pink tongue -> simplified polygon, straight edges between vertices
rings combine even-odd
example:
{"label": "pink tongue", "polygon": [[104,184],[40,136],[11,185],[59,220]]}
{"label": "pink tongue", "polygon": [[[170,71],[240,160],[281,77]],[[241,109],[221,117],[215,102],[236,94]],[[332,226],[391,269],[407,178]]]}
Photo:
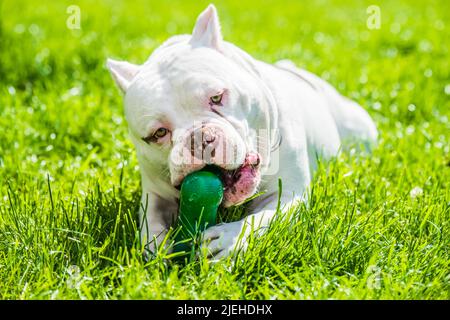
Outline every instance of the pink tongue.
{"label": "pink tongue", "polygon": [[260,162],[259,155],[252,153],[248,153],[243,164],[243,165],[236,170],[233,176],[228,174],[224,176],[224,181],[225,185],[232,188],[239,181],[245,181],[254,177],[254,166],[258,166]]}
{"label": "pink tongue", "polygon": [[257,185],[259,183],[260,179],[259,173],[257,168],[260,162],[260,157],[256,154],[248,154],[245,160],[243,165],[235,171],[233,175],[229,174],[224,176],[224,183],[226,187],[224,195],[224,205],[225,207],[242,202],[254,193]]}
{"label": "pink tongue", "polygon": [[259,165],[260,161],[259,155],[255,153],[250,153],[248,154],[247,155],[244,163],[244,167],[246,165],[251,165],[255,166]]}
{"label": "pink tongue", "polygon": [[234,177],[229,179],[226,183],[226,187],[224,194],[224,206],[227,207],[239,203],[243,201],[253,194],[255,189],[256,185],[255,185],[258,180],[255,175],[255,169],[248,165],[244,165],[246,166],[241,167]]}
{"label": "pink tongue", "polygon": [[249,176],[252,177],[253,175],[253,169],[250,165],[246,165],[242,167],[241,168],[239,171],[240,176],[239,180],[242,180],[248,178]]}

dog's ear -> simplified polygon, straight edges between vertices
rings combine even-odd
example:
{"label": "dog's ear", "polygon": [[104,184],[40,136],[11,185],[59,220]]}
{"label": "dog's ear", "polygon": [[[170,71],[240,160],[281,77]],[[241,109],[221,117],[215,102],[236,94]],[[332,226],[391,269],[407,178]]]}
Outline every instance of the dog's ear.
{"label": "dog's ear", "polygon": [[222,37],[220,25],[219,20],[216,9],[214,5],[210,4],[198,17],[192,35],[190,42],[193,46],[203,46],[210,47],[216,49],[220,51],[221,47]]}
{"label": "dog's ear", "polygon": [[122,92],[126,92],[133,78],[134,78],[141,68],[141,66],[137,65],[124,61],[119,61],[111,59],[107,59],[106,65],[116,83]]}

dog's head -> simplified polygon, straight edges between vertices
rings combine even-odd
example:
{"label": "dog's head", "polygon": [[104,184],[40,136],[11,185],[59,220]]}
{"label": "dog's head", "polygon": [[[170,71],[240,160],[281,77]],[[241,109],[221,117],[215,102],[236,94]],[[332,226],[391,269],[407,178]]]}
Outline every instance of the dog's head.
{"label": "dog's head", "polygon": [[135,145],[143,175],[155,193],[163,197],[179,195],[177,189],[186,175],[207,165],[213,165],[221,170],[224,183],[224,205],[228,206],[240,203],[255,193],[261,178],[261,171],[269,160],[270,148],[268,143],[270,135],[267,116],[269,108],[266,95],[246,54],[223,40],[215,7],[211,5],[198,16],[192,35],[174,36],[154,51],[147,61],[140,66],[121,61],[108,60],[107,65],[115,81],[124,94],[125,113],[129,126],[131,137]]}

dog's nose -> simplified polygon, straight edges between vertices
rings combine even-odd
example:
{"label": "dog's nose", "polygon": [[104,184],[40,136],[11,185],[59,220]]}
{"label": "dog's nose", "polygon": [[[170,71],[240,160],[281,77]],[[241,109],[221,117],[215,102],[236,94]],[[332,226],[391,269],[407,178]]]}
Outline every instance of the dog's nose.
{"label": "dog's nose", "polygon": [[203,142],[204,146],[210,144],[215,141],[215,137],[216,138],[214,134],[208,131],[203,133]]}
{"label": "dog's nose", "polygon": [[218,133],[216,128],[207,126],[203,126],[196,129],[191,132],[189,141],[190,147],[190,151],[192,156],[206,161],[210,161],[215,155],[215,150],[218,141],[217,137]]}
{"label": "dog's nose", "polygon": [[203,156],[203,160],[207,163],[211,163],[213,158],[215,157],[216,152],[215,147],[216,149],[216,143],[214,143],[214,142],[216,138],[215,134],[209,130],[204,130],[202,133],[202,142]]}

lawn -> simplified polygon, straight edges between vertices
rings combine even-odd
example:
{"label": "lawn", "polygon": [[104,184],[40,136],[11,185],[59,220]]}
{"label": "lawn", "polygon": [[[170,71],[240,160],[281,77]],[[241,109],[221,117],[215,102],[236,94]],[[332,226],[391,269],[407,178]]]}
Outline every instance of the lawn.
{"label": "lawn", "polygon": [[[310,202],[284,213],[262,238],[252,240],[247,255],[210,265],[204,257],[183,267],[172,262],[163,249],[150,261],[143,260],[136,215],[140,197],[139,169],[133,147],[128,137],[121,96],[105,67],[107,56],[142,64],[158,45],[171,35],[191,32],[196,18],[209,1],[104,1],[94,4],[90,1],[0,1],[0,299],[450,299],[450,145],[450,3],[446,1],[236,1],[216,1],[225,39],[236,44],[257,58],[270,62],[286,57],[332,83],[339,91],[363,105],[374,119],[380,132],[380,141],[370,156],[359,156],[353,149],[321,167],[311,187]],[[68,29],[66,8],[74,4],[80,8],[82,29]],[[366,9],[373,3],[381,9],[380,29],[368,29]]]}

